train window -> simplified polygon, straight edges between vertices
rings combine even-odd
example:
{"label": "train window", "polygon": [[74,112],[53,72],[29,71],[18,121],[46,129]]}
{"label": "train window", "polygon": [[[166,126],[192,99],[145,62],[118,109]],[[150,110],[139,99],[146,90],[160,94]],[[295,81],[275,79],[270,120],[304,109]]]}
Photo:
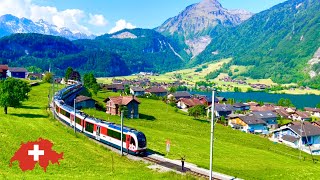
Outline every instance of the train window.
{"label": "train window", "polygon": [[140,132],[140,133],[137,134],[138,144],[139,147],[142,148],[146,146],[146,138],[144,134]]}
{"label": "train window", "polygon": [[[108,129],[107,134],[107,136],[109,136],[116,139],[120,140],[121,138],[121,133],[119,132]],[[123,142],[125,142],[126,136],[127,135],[123,134]]]}
{"label": "train window", "polygon": [[94,125],[94,124],[87,122],[86,121],[85,129],[88,133],[89,132],[93,133]]}
{"label": "train window", "polygon": [[135,141],[133,137],[131,137],[130,144],[133,144],[135,147]]}
{"label": "train window", "polygon": [[76,118],[76,123],[80,125],[81,123],[81,119],[77,117]]}

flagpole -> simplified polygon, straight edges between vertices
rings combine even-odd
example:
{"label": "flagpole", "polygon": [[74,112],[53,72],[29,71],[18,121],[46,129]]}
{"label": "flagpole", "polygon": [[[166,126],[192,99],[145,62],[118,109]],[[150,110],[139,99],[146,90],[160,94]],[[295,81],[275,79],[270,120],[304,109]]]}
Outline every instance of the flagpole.
{"label": "flagpole", "polygon": [[210,145],[210,177],[209,175],[210,180],[212,179],[212,171],[213,161],[212,163],[213,159],[213,146],[214,130],[214,114],[215,98],[215,92],[213,89],[212,94],[212,100],[211,115],[211,130]]}

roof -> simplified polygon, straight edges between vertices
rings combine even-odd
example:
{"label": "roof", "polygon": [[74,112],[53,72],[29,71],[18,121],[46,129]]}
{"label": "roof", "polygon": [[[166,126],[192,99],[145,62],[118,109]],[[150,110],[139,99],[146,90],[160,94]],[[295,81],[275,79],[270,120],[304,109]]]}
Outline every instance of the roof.
{"label": "roof", "polygon": [[0,72],[2,72],[8,70],[9,66],[8,68],[8,65],[0,65]]}
{"label": "roof", "polygon": [[248,104],[240,103],[235,103],[234,102],[233,107],[239,108],[237,107],[243,107],[250,106]]}
{"label": "roof", "polygon": [[288,117],[291,115],[283,108],[278,108],[280,109],[276,109],[276,114],[277,112],[280,116],[284,117]]}
{"label": "roof", "polygon": [[258,118],[262,119],[267,118],[277,118],[277,116],[274,112],[270,111],[260,111],[256,112],[252,112],[252,114]]}
{"label": "roof", "polygon": [[104,100],[104,102],[112,101],[114,104],[119,105],[128,105],[131,101],[135,101],[140,104],[140,101],[134,96],[119,96],[117,97],[109,97]]}
{"label": "roof", "polygon": [[249,125],[260,124],[266,124],[265,121],[262,120],[254,116],[239,116],[240,119],[244,122]]}
{"label": "roof", "polygon": [[112,84],[110,85],[106,85],[105,88],[110,89],[124,90],[124,85],[122,84]]}
{"label": "roof", "polygon": [[8,70],[11,72],[28,72],[27,69],[19,67],[13,67],[11,68],[10,66]]}
{"label": "roof", "polygon": [[178,99],[182,97],[192,97],[192,95],[187,91],[178,91],[172,94],[175,98],[177,98]]}
{"label": "roof", "polygon": [[305,107],[304,109],[305,111],[314,112],[320,112],[320,108],[315,108]]}
{"label": "roof", "polygon": [[232,106],[228,104],[219,104],[215,103],[215,108],[214,106],[215,110],[216,111],[220,112],[224,112],[233,111],[234,110]]}
{"label": "roof", "polygon": [[300,111],[296,111],[296,114],[302,118],[310,118],[310,115],[306,112]]}
{"label": "roof", "polygon": [[259,104],[259,103],[251,101],[252,102],[247,102],[248,105],[253,106],[258,106]]}
{"label": "roof", "polygon": [[[313,136],[320,135],[320,128],[311,124],[312,123],[307,122],[303,122],[303,124],[301,127],[301,122],[298,123],[296,123],[288,125],[288,127],[292,129],[292,130],[296,132],[295,133],[299,135],[302,134],[302,137],[311,136]],[[302,126],[302,131],[301,129]]]}
{"label": "roof", "polygon": [[167,93],[167,90],[162,87],[150,87],[152,88],[148,88],[146,91],[146,92],[155,93]]}
{"label": "roof", "polygon": [[293,136],[287,135],[283,135],[282,138],[283,140],[288,141],[293,143],[297,141],[298,140],[300,139],[298,138]]}
{"label": "roof", "polygon": [[199,99],[195,98],[190,99],[188,98],[181,98],[180,101],[182,102],[186,105],[190,107],[192,107],[198,105],[203,105]]}
{"label": "roof", "polygon": [[132,86],[134,87],[131,87],[129,88],[136,92],[144,92],[145,90],[141,87],[137,86],[139,87]]}
{"label": "roof", "polygon": [[76,96],[76,100],[77,104],[79,102],[88,101],[86,100],[91,100],[95,101],[91,98],[86,96],[81,95],[77,97]]}

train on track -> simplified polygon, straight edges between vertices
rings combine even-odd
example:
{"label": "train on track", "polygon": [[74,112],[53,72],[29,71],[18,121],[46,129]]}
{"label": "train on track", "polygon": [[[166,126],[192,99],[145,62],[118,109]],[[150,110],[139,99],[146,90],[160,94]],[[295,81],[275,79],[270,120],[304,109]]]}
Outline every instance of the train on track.
{"label": "train on track", "polygon": [[54,95],[53,100],[53,110],[54,116],[67,125],[73,128],[89,137],[94,139],[100,142],[108,145],[118,149],[122,146],[124,151],[133,155],[144,155],[146,151],[147,147],[147,142],[146,137],[143,133],[132,128],[127,127],[123,127],[123,140],[121,143],[121,127],[120,125],[92,117],[87,114],[75,109],[71,106],[66,103],[66,100],[73,95],[80,92],[83,86],[80,82],[77,82],[59,91]]}

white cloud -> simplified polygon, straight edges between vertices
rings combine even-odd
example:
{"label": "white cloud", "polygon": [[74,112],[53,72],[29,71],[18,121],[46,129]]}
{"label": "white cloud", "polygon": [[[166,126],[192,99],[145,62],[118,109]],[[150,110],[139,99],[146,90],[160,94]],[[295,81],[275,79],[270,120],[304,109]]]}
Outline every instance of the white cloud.
{"label": "white cloud", "polygon": [[90,19],[89,22],[91,24],[97,26],[102,26],[102,27],[107,25],[108,23],[104,16],[100,14],[96,14],[92,15],[94,14],[89,14]]}
{"label": "white cloud", "polygon": [[97,26],[107,25],[107,22],[103,15],[91,14],[87,14],[83,11],[79,9],[68,9],[60,11],[55,7],[49,6],[40,6],[33,3],[32,4],[32,0],[0,0],[0,15],[11,14],[20,18],[23,17],[28,18],[34,21],[38,21],[38,20],[42,19],[61,28],[61,27],[65,27],[69,29],[74,32],[80,32],[88,34],[92,34],[88,27],[83,24],[88,23]]}
{"label": "white cloud", "polygon": [[116,26],[112,28],[109,32],[110,34],[124,29],[133,29],[137,27],[128,22],[126,22],[126,20],[121,19],[116,22]]}

